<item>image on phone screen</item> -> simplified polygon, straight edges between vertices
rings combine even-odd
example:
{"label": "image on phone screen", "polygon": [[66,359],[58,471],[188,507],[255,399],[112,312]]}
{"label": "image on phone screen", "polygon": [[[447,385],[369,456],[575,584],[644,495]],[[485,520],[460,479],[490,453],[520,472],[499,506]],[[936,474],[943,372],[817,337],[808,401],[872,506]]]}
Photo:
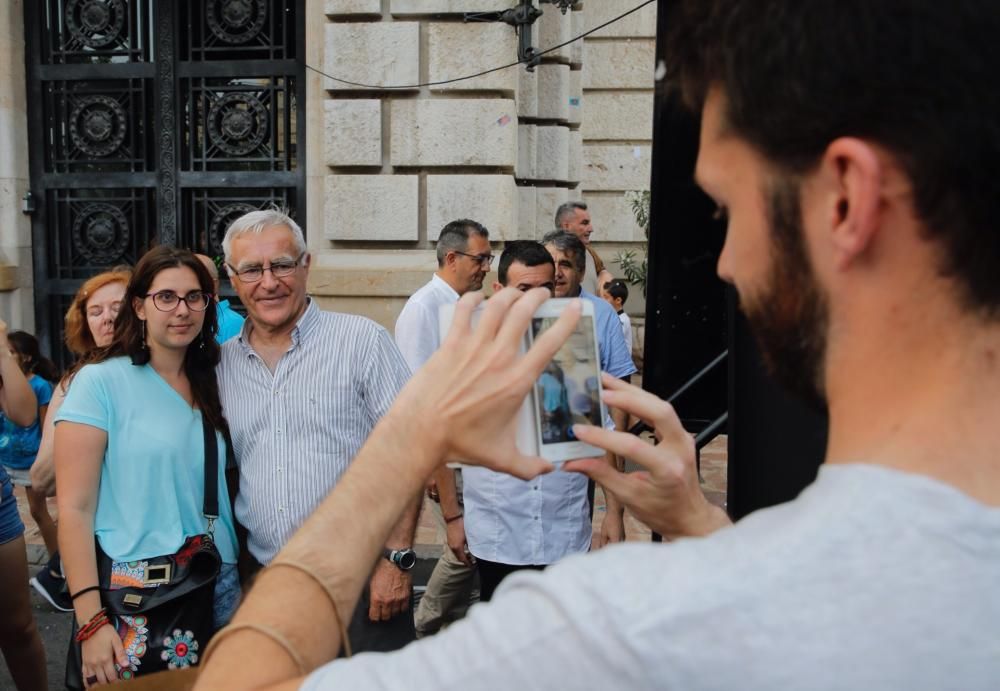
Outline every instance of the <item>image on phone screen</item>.
{"label": "image on phone screen", "polygon": [[[588,424],[600,426],[602,422],[599,383],[599,369],[592,316],[582,316],[570,337],[557,353],[536,382],[536,401],[542,445],[559,444],[576,441],[571,430],[572,424]],[[532,334],[536,337],[552,325],[558,317],[537,317],[532,320]]]}

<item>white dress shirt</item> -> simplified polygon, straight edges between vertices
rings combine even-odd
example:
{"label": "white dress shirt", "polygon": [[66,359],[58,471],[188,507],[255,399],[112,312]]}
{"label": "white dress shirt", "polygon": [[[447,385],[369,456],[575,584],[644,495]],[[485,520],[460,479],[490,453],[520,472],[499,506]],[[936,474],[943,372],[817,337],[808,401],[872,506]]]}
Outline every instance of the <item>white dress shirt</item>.
{"label": "white dress shirt", "polygon": [[586,476],[559,470],[527,481],[478,467],[464,467],[463,471],[465,527],[469,551],[478,558],[507,565],[549,565],[569,554],[585,552],[591,547],[592,530],[587,492],[588,480]]}
{"label": "white dress shirt", "polygon": [[413,373],[422,366],[440,346],[439,321],[439,308],[443,305],[456,303],[460,296],[448,283],[435,273],[430,281],[413,294],[405,304],[396,322],[395,329],[396,344]]}
{"label": "white dress shirt", "polygon": [[633,350],[633,338],[630,319],[627,313],[623,310],[618,314],[627,350],[630,356]]}

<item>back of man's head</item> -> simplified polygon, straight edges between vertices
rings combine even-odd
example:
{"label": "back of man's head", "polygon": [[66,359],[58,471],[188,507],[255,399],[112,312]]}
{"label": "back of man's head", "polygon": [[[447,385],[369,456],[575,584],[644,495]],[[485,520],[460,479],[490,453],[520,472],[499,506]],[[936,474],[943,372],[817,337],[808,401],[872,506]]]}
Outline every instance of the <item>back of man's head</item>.
{"label": "back of man's head", "polygon": [[471,219],[459,219],[448,223],[441,231],[436,246],[436,254],[439,267],[443,267],[449,251],[462,252],[466,250],[470,236],[474,234],[488,239],[490,232],[481,224]]}
{"label": "back of man's head", "polygon": [[576,215],[577,210],[587,211],[588,207],[586,203],[579,201],[569,201],[560,205],[556,211],[554,221],[555,228],[560,229],[565,229],[567,223],[573,219]]}
{"label": "back of man's head", "polygon": [[908,0],[895,2],[864,0],[688,0],[672,20],[668,74],[675,74],[688,104],[699,110],[710,88],[720,88],[725,102],[724,123],[729,133],[748,142],[781,174],[795,177],[813,169],[831,141],[841,137],[856,137],[884,148],[896,159],[912,185],[913,207],[927,238],[940,243],[940,273],[955,279],[963,306],[994,318],[1000,316],[1000,284],[995,275],[1000,258],[1000,90],[996,87],[1000,58],[996,45],[1000,30],[1000,7],[992,0]]}
{"label": "back of man's head", "polygon": [[574,234],[568,231],[557,229],[546,234],[542,239],[541,243],[546,246],[551,245],[560,251],[572,258],[573,262],[581,276],[585,272],[586,266],[586,249],[582,241]]}
{"label": "back of man's head", "polygon": [[503,286],[508,286],[508,271],[511,265],[516,262],[527,267],[539,266],[544,264],[555,265],[552,257],[542,244],[533,240],[515,240],[507,243],[500,257],[498,268],[498,281]]}

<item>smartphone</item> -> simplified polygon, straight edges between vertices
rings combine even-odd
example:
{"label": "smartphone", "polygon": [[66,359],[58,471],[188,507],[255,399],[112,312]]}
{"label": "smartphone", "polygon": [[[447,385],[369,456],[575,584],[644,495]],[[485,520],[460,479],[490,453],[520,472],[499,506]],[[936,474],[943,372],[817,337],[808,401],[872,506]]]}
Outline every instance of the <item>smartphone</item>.
{"label": "smartphone", "polygon": [[[543,371],[535,385],[533,398],[535,425],[537,430],[539,455],[554,463],[580,458],[605,455],[603,450],[578,440],[571,429],[574,424],[602,425],[607,413],[601,397],[600,369],[593,303],[583,299],[583,311],[575,329]],[[570,302],[570,299],[550,299],[541,306],[533,317],[529,333],[531,342],[551,326]]]}
{"label": "smartphone", "polygon": [[[600,370],[593,303],[583,299],[581,317],[573,333],[552,359],[529,392],[517,414],[516,423],[516,446],[522,453],[540,456],[553,463],[561,463],[568,460],[605,455],[604,450],[584,443],[573,436],[572,426],[578,423],[602,426],[607,414],[601,395]],[[540,306],[522,340],[522,353],[530,348],[534,340],[555,322],[572,299],[549,299]],[[442,342],[450,328],[455,305],[447,305],[440,308],[439,320]],[[473,325],[477,322],[482,306],[473,315]]]}

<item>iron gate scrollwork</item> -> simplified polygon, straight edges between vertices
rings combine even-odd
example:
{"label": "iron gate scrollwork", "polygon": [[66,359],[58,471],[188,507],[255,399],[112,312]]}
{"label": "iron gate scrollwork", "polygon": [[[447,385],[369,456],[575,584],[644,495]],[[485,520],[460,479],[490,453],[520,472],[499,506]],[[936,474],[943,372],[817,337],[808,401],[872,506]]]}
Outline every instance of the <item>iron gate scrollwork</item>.
{"label": "iron gate scrollwork", "polygon": [[41,0],[25,3],[31,190],[40,203],[32,219],[37,334],[50,353],[65,364],[68,355],[61,346],[63,314],[77,288],[88,277],[116,265],[133,264],[145,250],[158,243],[172,243],[211,255],[221,254],[221,241],[228,224],[241,213],[275,204],[295,210],[305,205],[304,151],[296,145],[304,131],[304,0]]}

